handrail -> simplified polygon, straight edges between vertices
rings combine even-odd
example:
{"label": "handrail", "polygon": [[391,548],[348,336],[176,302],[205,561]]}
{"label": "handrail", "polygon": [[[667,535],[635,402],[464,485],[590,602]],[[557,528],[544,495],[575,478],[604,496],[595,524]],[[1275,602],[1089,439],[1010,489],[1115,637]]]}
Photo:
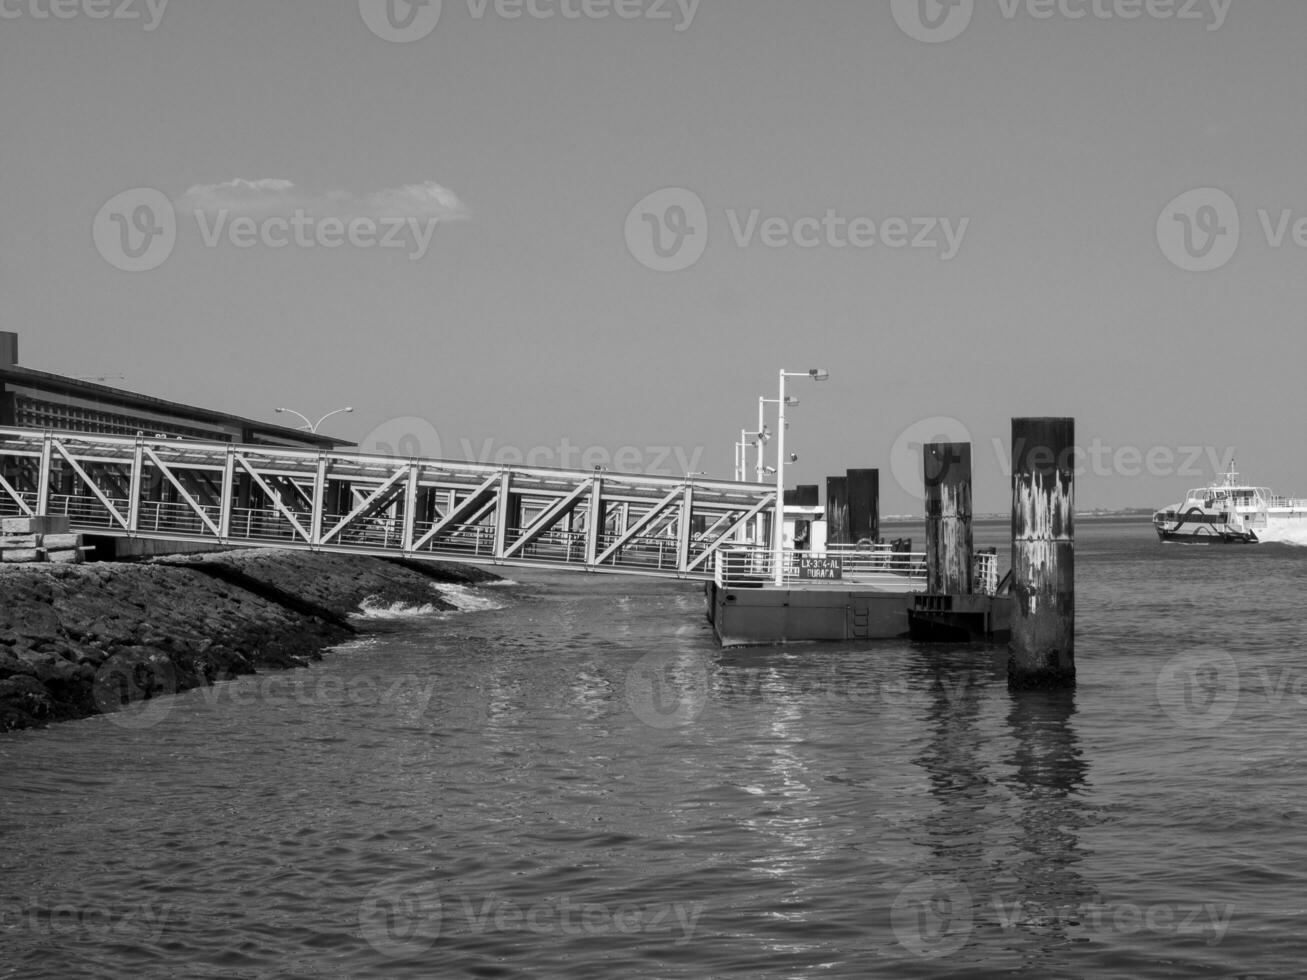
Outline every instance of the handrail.
{"label": "handrail", "polygon": [[[922,553],[890,550],[887,546],[863,550],[839,547],[813,551],[786,549],[782,556],[782,583],[786,585],[802,584],[811,587],[851,584],[875,584],[901,586],[905,584],[924,584],[926,555]],[[775,582],[774,552],[770,547],[754,545],[734,545],[718,550],[714,579],[721,587],[756,587]]]}
{"label": "handrail", "polygon": [[[807,551],[788,549],[783,554],[783,584],[788,587],[801,586],[811,588],[868,585],[923,588],[926,580],[926,553],[895,551],[885,544],[859,550],[856,546],[835,545],[822,550]],[[720,588],[767,587],[774,583],[773,551],[766,546],[738,545],[719,550],[714,566],[714,582]],[[978,552],[974,556],[973,590],[975,594],[996,595],[1000,586],[997,553]],[[821,573],[824,568],[833,575],[836,568],[839,577],[826,577]],[[824,560],[831,559],[838,563],[828,567]],[[810,568],[804,569],[804,559],[809,559]]]}
{"label": "handrail", "polygon": [[694,477],[484,464],[213,442],[4,428],[0,430],[0,515],[65,513],[74,530],[97,534],[329,551],[394,554],[512,565],[538,565],[705,580],[713,574],[712,557],[749,522],[766,518],[775,507],[774,487]]}

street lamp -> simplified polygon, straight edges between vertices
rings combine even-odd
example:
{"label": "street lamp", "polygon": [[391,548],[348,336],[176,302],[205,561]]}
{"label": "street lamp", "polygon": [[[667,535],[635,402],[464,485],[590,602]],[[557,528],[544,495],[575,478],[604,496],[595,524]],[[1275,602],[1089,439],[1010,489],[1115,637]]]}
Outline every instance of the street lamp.
{"label": "street lamp", "polygon": [[751,432],[742,428],[740,432],[740,441],[736,444],[735,463],[735,480],[743,482],[747,477],[747,451],[751,437],[761,454],[761,445],[770,438],[770,433],[765,427],[757,432]]}
{"label": "street lamp", "polygon": [[316,434],[320,425],[328,418],[336,414],[343,413],[351,413],[354,411],[353,407],[344,407],[333,410],[325,414],[314,423],[301,413],[292,409],[277,406],[274,410],[275,413],[287,413],[292,414],[300,418],[304,424],[298,428],[305,428],[312,433]]}
{"label": "street lamp", "polygon": [[825,381],[829,379],[829,372],[823,369],[811,369],[806,372],[788,372],[782,369],[779,374],[778,408],[779,412],[777,432],[776,500],[773,554],[774,560],[774,585],[779,588],[784,585],[783,551],[784,537],[784,476],[785,454],[784,444],[785,432],[785,410],[787,403],[785,392],[786,377],[808,377],[815,381]]}
{"label": "street lamp", "polygon": [[[764,421],[764,407],[768,404],[777,404],[777,399],[769,399],[764,396],[759,396],[759,431],[763,435],[757,442],[757,482],[763,482],[765,469],[764,464],[763,445],[769,440],[770,436]],[[791,397],[786,400],[786,404],[791,407],[797,406],[799,402],[798,398]]]}

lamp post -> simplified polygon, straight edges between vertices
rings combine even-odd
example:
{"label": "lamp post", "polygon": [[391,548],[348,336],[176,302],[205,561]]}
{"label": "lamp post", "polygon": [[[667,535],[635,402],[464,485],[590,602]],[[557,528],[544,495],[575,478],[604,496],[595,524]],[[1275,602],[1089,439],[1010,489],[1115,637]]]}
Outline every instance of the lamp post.
{"label": "lamp post", "polygon": [[295,410],[277,406],[274,410],[275,413],[287,413],[292,414],[300,418],[305,424],[299,428],[305,428],[312,433],[316,434],[320,425],[328,418],[336,414],[343,413],[351,413],[354,411],[353,407],[344,407],[333,410],[327,413],[318,419],[316,423],[312,422],[303,414]]}
{"label": "lamp post", "polygon": [[747,478],[747,451],[751,438],[761,454],[761,444],[770,437],[770,433],[764,430],[752,432],[742,428],[740,432],[740,440],[736,445],[736,463],[735,480],[742,482]]}
{"label": "lamp post", "polygon": [[[759,429],[760,437],[757,441],[757,463],[756,468],[757,482],[762,483],[766,472],[769,468],[765,467],[763,447],[770,438],[770,433],[765,425],[764,416],[764,409],[765,405],[777,403],[777,399],[769,399],[764,396],[759,396]],[[786,404],[790,407],[798,406],[799,402],[797,398],[791,397],[786,400]]]}
{"label": "lamp post", "polygon": [[811,369],[806,372],[788,372],[781,368],[779,372],[777,443],[775,528],[773,537],[774,583],[778,589],[784,585],[783,549],[784,539],[784,475],[785,453],[784,445],[785,429],[785,410],[787,403],[785,392],[786,377],[808,377],[815,381],[824,381],[829,379],[829,372],[823,369]]}

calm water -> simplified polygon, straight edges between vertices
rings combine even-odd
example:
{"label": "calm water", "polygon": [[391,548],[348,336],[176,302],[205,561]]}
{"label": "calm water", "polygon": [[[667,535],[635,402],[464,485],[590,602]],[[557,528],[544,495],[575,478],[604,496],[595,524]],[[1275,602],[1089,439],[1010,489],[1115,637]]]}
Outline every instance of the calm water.
{"label": "calm water", "polygon": [[[907,977],[968,976],[1299,977],[1307,957],[1307,770],[1301,736],[1307,716],[1307,548],[1158,546],[1147,523],[1082,523],[1078,530],[1078,691],[1068,696],[1008,695],[1001,651],[919,648],[900,642],[720,654],[706,629],[697,587],[635,579],[537,575],[489,592],[499,609],[369,620],[376,632],[311,669],[155,702],[147,714],[94,719],[0,740],[0,975],[27,977]],[[1003,528],[983,527],[978,544],[1002,544]]]}

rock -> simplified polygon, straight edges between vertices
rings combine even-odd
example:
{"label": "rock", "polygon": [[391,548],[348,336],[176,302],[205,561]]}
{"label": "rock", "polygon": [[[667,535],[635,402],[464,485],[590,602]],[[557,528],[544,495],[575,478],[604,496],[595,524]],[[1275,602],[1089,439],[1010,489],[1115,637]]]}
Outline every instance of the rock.
{"label": "rock", "polygon": [[11,652],[0,653],[0,679],[7,679],[17,675],[36,677],[36,667],[32,664]]}
{"label": "rock", "polygon": [[97,619],[85,627],[84,635],[98,643],[108,646],[115,645],[134,645],[137,641],[138,625],[114,615]]}
{"label": "rock", "polygon": [[26,676],[16,676],[0,681],[0,732],[32,727],[49,719],[54,713],[54,705],[47,688],[34,677]]}
{"label": "rock", "polygon": [[360,557],[271,551],[235,551],[137,563],[0,565],[0,693],[0,731],[120,709],[125,705],[268,669],[304,667],[321,658],[321,651],[350,637],[356,630],[350,619],[364,597],[377,594],[385,602],[423,603],[446,608],[431,586],[450,566],[435,562],[417,572],[407,564]]}
{"label": "rock", "polygon": [[93,668],[59,660],[54,663],[36,666],[36,679],[44,685],[52,701],[64,706],[68,717],[81,717],[94,711],[92,688],[96,673]]}
{"label": "rock", "polygon": [[108,654],[104,651],[93,648],[86,648],[81,651],[77,663],[89,666],[95,669],[99,668],[108,658]]}
{"label": "rock", "polygon": [[43,603],[26,609],[20,621],[14,624],[12,631],[18,638],[30,641],[41,641],[56,638],[62,634],[60,617],[52,607]]}
{"label": "rock", "polygon": [[93,674],[93,700],[99,711],[107,713],[119,710],[125,705],[177,693],[180,689],[178,682],[178,671],[166,656],[158,652],[138,649],[111,657]]}

